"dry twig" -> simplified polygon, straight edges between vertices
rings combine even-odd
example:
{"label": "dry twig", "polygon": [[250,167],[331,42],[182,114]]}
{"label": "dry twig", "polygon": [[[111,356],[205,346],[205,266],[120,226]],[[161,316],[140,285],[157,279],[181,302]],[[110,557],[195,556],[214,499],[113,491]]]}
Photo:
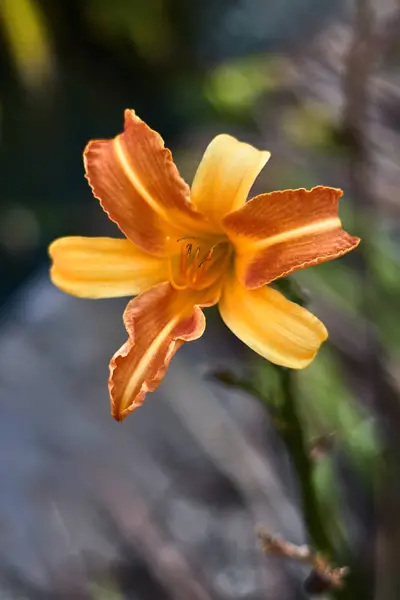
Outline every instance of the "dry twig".
{"label": "dry twig", "polygon": [[282,538],[272,535],[264,528],[260,528],[258,532],[258,536],[261,542],[261,548],[265,554],[278,556],[293,560],[310,565],[313,570],[307,581],[315,586],[319,585],[318,591],[321,590],[324,585],[326,590],[330,589],[335,590],[343,588],[344,579],[349,571],[348,567],[333,567],[325,556],[315,551],[306,545],[297,545],[287,541]]}

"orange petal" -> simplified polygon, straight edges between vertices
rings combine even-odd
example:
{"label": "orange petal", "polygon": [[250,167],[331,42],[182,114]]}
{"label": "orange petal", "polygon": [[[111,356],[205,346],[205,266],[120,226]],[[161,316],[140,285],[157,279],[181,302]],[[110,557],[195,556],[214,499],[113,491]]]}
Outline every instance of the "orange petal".
{"label": "orange petal", "polygon": [[180,176],[169,150],[165,148],[162,138],[145,124],[132,110],[125,110],[124,132],[111,140],[97,140],[89,142],[84,153],[84,160],[87,176],[95,197],[99,199],[102,207],[128,238],[143,249],[154,254],[162,255],[166,249],[166,236],[175,229],[186,232],[189,224],[196,221],[199,225],[205,220],[191,207],[189,187]]}
{"label": "orange petal", "polygon": [[360,242],[359,238],[351,236],[341,228],[341,222],[338,216],[338,201],[342,194],[342,190],[321,186],[309,190],[301,189],[274,192],[258,196],[251,200],[242,208],[227,216],[223,221],[228,235],[235,245],[237,250],[236,263],[236,271],[240,281],[249,289],[256,288],[300,269],[334,259],[354,249]]}
{"label": "orange petal", "polygon": [[220,220],[228,213],[241,207],[245,202],[252,186],[259,173],[270,157],[270,153],[266,151],[260,151],[248,144],[243,143],[228,135],[222,134],[214,138],[207,148],[196,173],[191,190],[192,201],[198,210],[209,217],[217,231],[221,230]]}
{"label": "orange petal", "polygon": [[167,279],[168,275],[168,262],[159,258],[147,254],[127,240],[123,239],[75,237],[66,237],[55,240],[49,247],[49,253],[53,263],[50,273],[53,283],[62,290],[76,296],[88,298],[100,298],[136,295],[146,289]]}
{"label": "orange petal", "polygon": [[225,284],[219,306],[222,318],[231,331],[253,350],[265,358],[276,364],[296,369],[301,369],[307,366],[313,359],[321,344],[327,337],[327,330],[321,321],[307,310],[288,300],[279,292],[267,286],[254,290],[246,290],[234,277],[230,277]]}
{"label": "orange petal", "polygon": [[145,292],[129,303],[124,314],[124,323],[129,335],[128,341],[119,349],[110,362],[110,371],[109,386],[112,416],[119,422],[143,403],[147,392],[155,391],[165,374],[172,357],[184,342],[195,340],[203,334],[205,327],[205,317],[198,305],[210,305],[218,299],[204,294],[200,296],[191,292],[177,291],[168,283],[163,283]]}

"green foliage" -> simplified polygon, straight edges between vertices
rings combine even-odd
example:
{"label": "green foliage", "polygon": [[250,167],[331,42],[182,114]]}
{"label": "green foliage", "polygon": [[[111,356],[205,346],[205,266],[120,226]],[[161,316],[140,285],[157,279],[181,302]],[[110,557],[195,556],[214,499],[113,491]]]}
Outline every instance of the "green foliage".
{"label": "green foliage", "polygon": [[211,71],[206,80],[205,87],[205,96],[214,107],[228,116],[234,116],[239,119],[249,114],[256,100],[262,95],[280,87],[285,77],[285,65],[283,57],[271,55],[263,55],[243,58],[224,62]]}
{"label": "green foliage", "polygon": [[142,57],[151,62],[161,62],[166,60],[170,55],[173,42],[172,32],[166,9],[166,4],[164,0],[147,0],[143,2],[139,0],[115,0],[111,3],[107,0],[89,0],[86,4],[85,9],[88,22],[93,25],[100,35],[111,40],[118,40],[125,39],[131,42]]}
{"label": "green foliage", "polygon": [[285,112],[283,118],[283,128],[288,138],[295,144],[301,147],[319,148],[328,146],[331,142],[331,124],[329,116],[322,103],[308,100],[296,107],[289,107]]}
{"label": "green foliage", "polygon": [[105,581],[97,582],[93,582],[90,586],[90,590],[91,596],[93,600],[123,600],[124,594],[118,589],[117,582],[112,579],[108,579]]}
{"label": "green foliage", "polygon": [[370,478],[373,474],[371,467],[374,460],[379,458],[382,452],[372,416],[360,406],[346,384],[331,350],[326,346],[321,351],[310,367],[298,373],[298,401],[303,423],[307,430],[310,441],[323,433],[333,433],[340,447],[347,453],[355,468],[365,477]]}
{"label": "green foliage", "polygon": [[1,0],[0,5],[0,26],[2,25],[8,42],[8,46],[13,59],[16,70],[20,78],[26,86],[33,89],[46,82],[52,71],[53,63],[51,35],[44,16],[36,0]]}

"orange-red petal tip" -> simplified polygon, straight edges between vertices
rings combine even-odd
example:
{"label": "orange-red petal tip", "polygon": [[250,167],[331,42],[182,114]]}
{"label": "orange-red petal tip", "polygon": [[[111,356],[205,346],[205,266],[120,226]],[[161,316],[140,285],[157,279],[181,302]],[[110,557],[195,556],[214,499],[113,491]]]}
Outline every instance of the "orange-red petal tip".
{"label": "orange-red petal tip", "polygon": [[309,266],[316,265],[339,257],[354,249],[360,242],[359,238],[349,235],[342,227],[338,214],[338,202],[343,193],[340,189],[318,186],[310,190],[301,189],[273,192],[255,197],[242,208],[228,215],[224,220],[224,225],[229,236],[237,248],[236,273],[241,282],[250,289],[254,289],[282,277]]}
{"label": "orange-red petal tip", "polygon": [[111,412],[114,419],[121,421],[131,412],[143,404],[147,393],[156,389],[166,373],[171,359],[184,342],[195,340],[203,334],[205,327],[205,318],[203,312],[196,304],[192,293],[178,292],[168,283],[161,283],[143,293],[128,304],[124,314],[124,322],[129,338],[111,359],[110,366],[109,389],[111,404]]}

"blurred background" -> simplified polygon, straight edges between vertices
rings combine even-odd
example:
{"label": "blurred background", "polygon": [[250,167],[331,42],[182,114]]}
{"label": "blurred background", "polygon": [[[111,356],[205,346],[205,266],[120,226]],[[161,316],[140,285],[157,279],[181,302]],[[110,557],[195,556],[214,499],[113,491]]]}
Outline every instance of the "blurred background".
{"label": "blurred background", "polygon": [[[336,566],[348,565],[351,571],[344,590],[324,593],[327,598],[397,600],[400,596],[400,340],[400,4],[398,0],[200,0],[0,0],[0,598],[132,600],[291,600],[309,597],[309,566],[261,553],[254,531],[258,524],[296,544],[317,543],[321,527],[329,540],[330,558]],[[165,138],[184,177],[190,182],[204,149],[215,134],[225,131],[273,153],[252,192],[325,184],[345,189],[340,212],[346,230],[364,239],[358,250],[345,258],[304,271],[293,278],[311,309],[327,323],[331,337],[310,368],[292,377],[303,461],[294,452],[282,413],[275,369],[260,361],[223,327],[215,310],[209,312],[207,335],[179,352],[161,388],[123,426],[111,420],[106,382],[109,358],[125,339],[121,318],[125,300],[89,302],[64,295],[48,282],[47,243],[62,235],[118,235],[92,196],[83,175],[82,150],[89,139],[111,137],[120,132],[126,107],[130,107]],[[302,463],[319,510],[304,504]]]}

